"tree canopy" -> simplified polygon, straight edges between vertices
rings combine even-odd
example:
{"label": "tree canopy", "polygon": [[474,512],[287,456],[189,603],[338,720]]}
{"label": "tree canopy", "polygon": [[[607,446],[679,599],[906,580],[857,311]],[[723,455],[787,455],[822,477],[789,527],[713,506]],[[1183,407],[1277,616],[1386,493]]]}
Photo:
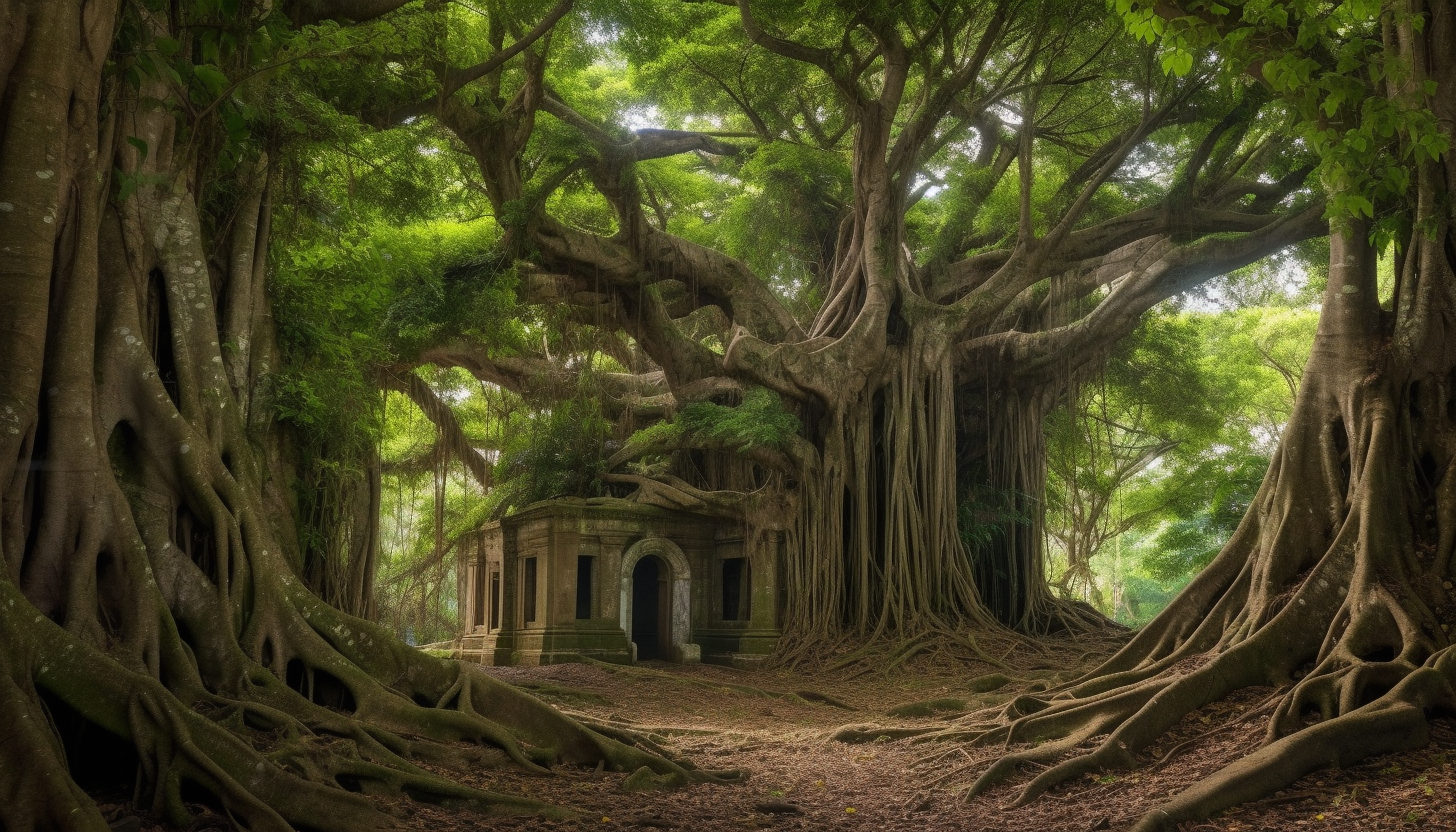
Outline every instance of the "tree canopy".
{"label": "tree canopy", "polygon": [[[1244,501],[1250,507],[1204,573],[1103,667],[1038,699],[1021,698],[972,732],[976,742],[1030,741],[977,780],[976,792],[1027,762],[1058,760],[1027,787],[1025,799],[1084,771],[1120,766],[1195,707],[1254,684],[1284,685],[1265,749],[1171,800],[1149,829],[1251,798],[1316,766],[1420,740],[1429,709],[1456,707],[1449,642],[1453,494],[1451,132],[1455,12],[1444,2],[1311,4],[1033,0],[985,3],[626,0],[189,0],[0,0],[0,438],[0,721],[18,727],[0,752],[0,821],[13,829],[107,828],[68,766],[67,744],[93,725],[126,749],[103,769],[171,825],[187,826],[197,789],[250,829],[368,829],[389,822],[359,791],[508,812],[554,809],[454,784],[419,761],[640,768],[667,783],[723,779],[667,759],[643,735],[571,719],[474,668],[409,649],[382,624],[443,628],[437,587],[450,539],[489,516],[560,494],[603,495],[728,517],[744,525],[746,556],[782,574],[785,662],[841,646],[1011,628],[1027,636],[1109,630],[1105,616],[1048,588],[1044,542],[1049,449],[1100,413],[1082,448],[1120,446],[1110,479],[1089,459],[1063,466],[1064,494],[1099,496],[1160,453],[1219,443],[1217,419],[1159,385],[1230,392],[1186,357],[1199,326],[1160,305],[1270,257],[1317,259],[1331,237],[1321,316],[1309,361],[1254,333],[1247,342],[1298,393],[1258,491],[1205,502],[1207,541],[1221,537]],[[1249,397],[1236,408],[1248,434],[1277,427],[1285,402]],[[425,532],[415,556],[400,556],[403,527]]]}

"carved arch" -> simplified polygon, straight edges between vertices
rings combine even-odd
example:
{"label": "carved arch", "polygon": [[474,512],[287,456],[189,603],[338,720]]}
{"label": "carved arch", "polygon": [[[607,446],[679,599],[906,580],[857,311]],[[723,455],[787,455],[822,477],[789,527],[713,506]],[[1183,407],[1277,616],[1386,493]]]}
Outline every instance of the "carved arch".
{"label": "carved arch", "polygon": [[676,544],[666,538],[648,537],[633,544],[623,553],[620,578],[619,620],[624,632],[631,639],[632,603],[632,575],[637,564],[644,556],[655,555],[667,565],[669,586],[669,625],[667,653],[674,662],[696,662],[700,654],[697,645],[691,644],[691,570],[688,559]]}

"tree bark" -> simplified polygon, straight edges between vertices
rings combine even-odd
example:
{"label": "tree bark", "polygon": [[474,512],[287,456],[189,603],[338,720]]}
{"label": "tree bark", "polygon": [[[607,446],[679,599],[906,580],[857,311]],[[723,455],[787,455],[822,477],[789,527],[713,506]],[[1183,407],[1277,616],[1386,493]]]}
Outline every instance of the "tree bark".
{"label": "tree bark", "polygon": [[[0,748],[0,826],[13,830],[107,830],[106,820],[71,776],[76,730],[105,732],[129,750],[94,765],[135,793],[140,808],[179,828],[192,822],[183,790],[209,792],[238,823],[254,830],[383,828],[390,820],[358,792],[396,794],[491,812],[557,812],[533,801],[466,788],[423,770],[414,759],[521,765],[536,771],[556,760],[631,769],[646,765],[676,781],[695,777],[677,765],[592,731],[477,671],[409,649],[381,627],[331,608],[302,586],[280,512],[278,449],[266,436],[268,404],[259,395],[276,364],[263,281],[268,215],[266,156],[234,169],[238,179],[208,198],[237,200],[232,226],[211,228],[202,220],[197,172],[216,168],[188,137],[212,127],[174,114],[167,83],[144,76],[136,89],[106,68],[132,60],[113,48],[121,20],[150,36],[191,37],[114,0],[73,3],[9,0],[0,4],[0,288],[0,559],[0,721],[9,733]],[[368,598],[370,538],[347,591]],[[273,736],[266,756],[249,741],[260,730]],[[473,755],[453,745],[463,740],[481,746]],[[123,197],[120,181],[139,183]]]}
{"label": "tree bark", "polygon": [[[1018,803],[1085,772],[1135,767],[1138,755],[1188,713],[1245,687],[1265,685],[1280,689],[1263,748],[1175,795],[1135,826],[1142,832],[1164,829],[1276,791],[1314,770],[1428,744],[1430,715],[1456,710],[1456,573],[1456,240],[1456,157],[1417,163],[1406,211],[1412,232],[1397,254],[1395,295],[1383,307],[1377,292],[1377,258],[1366,221],[1333,221],[1329,277],[1317,336],[1289,424],[1254,504],[1225,548],[1171,605],[1104,665],[1045,699],[1013,705],[1010,721],[981,740],[1043,744],[1005,756],[975,782],[973,793],[1005,778],[1021,763],[1055,761],[1097,735],[1091,749],[1053,764],[1024,787]],[[1456,10],[1449,1],[1423,4],[1424,31],[1401,23],[1396,53],[1441,90],[1426,100],[1448,140],[1456,123],[1456,58],[1447,46],[1456,35]]]}

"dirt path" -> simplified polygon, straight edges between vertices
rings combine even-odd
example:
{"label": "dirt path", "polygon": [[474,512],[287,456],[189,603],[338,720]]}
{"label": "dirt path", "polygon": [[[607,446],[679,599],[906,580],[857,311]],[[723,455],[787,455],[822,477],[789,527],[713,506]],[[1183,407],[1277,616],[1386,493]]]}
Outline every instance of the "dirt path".
{"label": "dirt path", "polygon": [[[998,751],[894,740],[852,746],[826,740],[834,730],[851,722],[923,727],[935,718],[889,717],[891,708],[935,698],[993,703],[1025,690],[1030,682],[1017,683],[990,694],[976,694],[966,682],[990,669],[919,662],[892,671],[811,675],[652,663],[631,668],[584,665],[491,669],[499,678],[534,691],[559,708],[653,733],[667,750],[705,769],[746,771],[748,780],[730,785],[703,784],[669,791],[624,791],[626,775],[565,768],[555,777],[534,777],[510,770],[482,771],[474,785],[529,796],[581,810],[573,820],[515,818],[482,820],[457,813],[411,807],[411,827],[432,832],[472,829],[529,830],[639,829],[724,830],[984,830],[988,832],[1081,832],[1122,828],[1165,796],[1259,745],[1263,721],[1237,719],[1270,693],[1258,690],[1190,716],[1135,772],[1093,778],[1055,791],[1026,807],[1006,808],[1030,773],[967,804],[956,794]],[[1273,798],[1200,824],[1184,824],[1188,832],[1309,829],[1350,830],[1403,829],[1456,830],[1456,729],[1449,720],[1438,728],[1434,745],[1424,751],[1373,760],[1353,768],[1309,777]],[[1025,664],[1017,674],[1048,677],[1056,664],[1069,671],[1076,662],[1072,653]],[[769,699],[751,689],[780,693],[811,691],[831,695],[854,711],[795,697]],[[1173,747],[1194,739],[1161,767],[1151,764]]]}

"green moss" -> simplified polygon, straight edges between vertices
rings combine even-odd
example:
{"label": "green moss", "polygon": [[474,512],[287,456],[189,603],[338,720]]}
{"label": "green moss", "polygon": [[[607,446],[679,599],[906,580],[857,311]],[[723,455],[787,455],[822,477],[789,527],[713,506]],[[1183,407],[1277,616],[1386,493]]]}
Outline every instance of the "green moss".
{"label": "green moss", "polygon": [[940,713],[958,713],[966,711],[968,707],[966,700],[951,698],[936,698],[918,702],[910,703],[891,709],[887,712],[889,716],[906,718],[919,717],[930,717]]}
{"label": "green moss", "polygon": [[977,677],[969,681],[966,686],[969,690],[975,693],[985,693],[1001,689],[1012,682],[1012,678],[1000,673],[994,673]]}

